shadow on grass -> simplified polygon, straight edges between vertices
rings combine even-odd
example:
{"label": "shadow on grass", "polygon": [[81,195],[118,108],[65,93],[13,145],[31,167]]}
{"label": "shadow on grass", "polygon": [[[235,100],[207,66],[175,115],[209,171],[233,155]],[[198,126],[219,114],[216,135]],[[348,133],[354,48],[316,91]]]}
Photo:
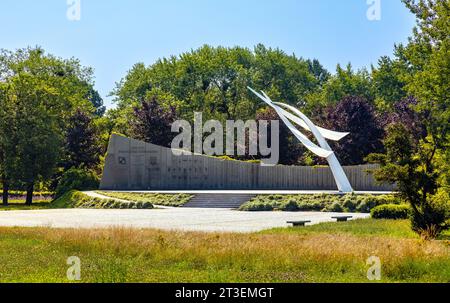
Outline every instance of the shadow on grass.
{"label": "shadow on grass", "polygon": [[32,206],[25,205],[25,201],[14,201],[5,206],[0,204],[0,211],[6,211],[27,210],[34,210],[49,209],[51,204],[49,201],[41,201],[33,202]]}

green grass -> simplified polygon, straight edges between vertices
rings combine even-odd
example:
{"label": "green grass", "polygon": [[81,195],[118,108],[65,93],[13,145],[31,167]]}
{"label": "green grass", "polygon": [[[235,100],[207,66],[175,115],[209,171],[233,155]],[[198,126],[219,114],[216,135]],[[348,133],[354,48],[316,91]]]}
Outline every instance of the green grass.
{"label": "green grass", "polygon": [[[412,231],[410,220],[395,220],[363,219],[359,219],[337,224],[332,222],[306,226],[307,227],[278,228],[267,230],[260,233],[265,234],[296,234],[301,235],[322,234],[349,235],[365,237],[366,236],[376,236],[409,239],[420,239],[420,236],[416,233]],[[447,230],[440,235],[439,240],[450,241],[450,230]]]}
{"label": "green grass", "polygon": [[161,194],[139,193],[116,192],[112,192],[96,191],[100,194],[111,198],[115,198],[129,201],[138,202],[147,202],[156,205],[178,207],[185,205],[194,195],[184,194]]}
{"label": "green grass", "polygon": [[321,233],[344,234],[349,234],[357,236],[383,236],[413,239],[419,239],[418,235],[411,230],[410,224],[410,220],[354,220],[343,223],[335,224],[337,223],[325,223],[298,228],[279,228],[268,230],[261,233],[266,234],[281,233],[286,234],[316,234]]}
{"label": "green grass", "polygon": [[407,221],[361,220],[355,222],[324,224],[305,228],[279,229],[250,234],[223,233],[170,232],[139,229],[105,229],[89,230],[34,228],[0,228],[0,282],[66,282],[67,260],[68,256],[78,256],[81,260],[82,282],[368,282],[366,261],[371,256],[378,256],[382,263],[382,282],[450,282],[450,254],[448,241],[423,241],[410,232]]}

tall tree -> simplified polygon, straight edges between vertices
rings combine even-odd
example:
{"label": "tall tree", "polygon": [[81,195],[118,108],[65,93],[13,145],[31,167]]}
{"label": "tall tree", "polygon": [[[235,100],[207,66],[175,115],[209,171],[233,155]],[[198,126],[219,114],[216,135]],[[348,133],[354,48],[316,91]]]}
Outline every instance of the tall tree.
{"label": "tall tree", "polygon": [[136,139],[162,146],[170,147],[172,141],[174,136],[171,130],[171,126],[176,119],[175,108],[165,108],[159,104],[157,99],[154,97],[149,101],[144,101],[141,106],[135,107],[134,112],[134,116],[131,122],[131,132]]}
{"label": "tall tree", "polygon": [[95,109],[95,115],[99,117],[103,116],[106,112],[106,108],[103,103],[103,100],[97,90],[96,91],[91,83],[86,83],[86,84],[88,88],[85,98],[90,101]]}
{"label": "tall tree", "polygon": [[[220,47],[213,47],[206,45],[198,49],[184,53],[179,56],[160,59],[154,64],[148,67],[142,64],[136,64],[121,82],[117,86],[115,93],[119,112],[118,119],[124,116],[129,117],[134,113],[130,109],[149,99],[154,91],[158,92],[177,101],[177,115],[186,120],[192,120],[194,111],[202,111],[205,119],[215,119],[223,122],[228,119],[254,119],[261,102],[248,91],[247,86],[252,86],[256,89],[263,89],[277,100],[293,104],[301,104],[305,96],[317,87],[326,72],[316,60],[311,67],[307,61],[292,55],[288,55],[278,49],[267,48],[262,45],[257,45],[253,51],[239,47],[230,48]],[[122,123],[117,123],[118,132],[126,133],[126,125]]]}
{"label": "tall tree", "polygon": [[77,168],[81,167],[91,169],[95,167],[99,162],[102,148],[96,127],[93,120],[88,113],[87,113],[79,109],[69,118],[68,124],[69,124],[66,135],[65,142],[65,157],[64,166],[66,170],[73,167]]}
{"label": "tall tree", "polygon": [[419,142],[427,137],[427,133],[426,128],[424,122],[427,118],[428,114],[423,112],[419,113],[415,109],[418,103],[416,98],[411,96],[403,99],[399,101],[394,103],[392,111],[387,113],[384,118],[383,123],[387,129],[391,124],[402,124],[411,135],[415,143],[418,144]]}
{"label": "tall tree", "polygon": [[332,144],[334,150],[344,165],[359,165],[365,162],[365,157],[372,153],[380,152],[384,151],[382,141],[384,134],[382,126],[378,118],[376,117],[374,107],[365,99],[361,97],[354,97],[350,96],[345,98],[335,106],[329,107],[326,111],[326,120],[323,122],[328,125],[330,129],[338,131],[349,132],[350,134],[339,142]]}
{"label": "tall tree", "polygon": [[315,111],[321,107],[333,106],[340,102],[343,98],[351,96],[360,97],[364,98],[372,103],[374,100],[374,94],[372,86],[372,80],[369,73],[364,68],[355,72],[349,63],[344,69],[339,65],[337,66],[336,73],[329,78],[323,85],[306,96],[306,103],[308,110]]}
{"label": "tall tree", "polygon": [[331,75],[322,65],[317,59],[312,59],[314,60],[307,60],[308,66],[309,66],[309,70],[319,83],[321,85],[322,85],[327,82]]}
{"label": "tall tree", "polygon": [[10,183],[15,170],[14,166],[16,158],[15,153],[16,155],[15,148],[14,125],[12,124],[14,115],[15,114],[12,107],[12,101],[9,94],[9,84],[0,81],[0,179],[3,191],[2,198],[2,202],[4,206],[8,206],[8,200]]}
{"label": "tall tree", "polygon": [[377,68],[372,67],[372,78],[375,97],[375,104],[380,111],[392,111],[394,104],[407,97],[406,84],[403,79],[403,76],[406,70],[402,63],[398,60],[393,60],[386,56],[379,59],[378,66]]}
{"label": "tall tree", "polygon": [[32,204],[33,191],[35,182],[48,179],[60,157],[63,145],[63,135],[68,119],[75,108],[83,108],[88,111],[93,111],[94,107],[86,98],[88,87],[87,83],[91,83],[92,70],[81,66],[78,61],[73,59],[65,60],[46,54],[40,47],[35,48],[21,49],[14,52],[3,50],[0,55],[0,79],[8,85],[10,121],[9,127],[12,132],[9,137],[14,138],[15,151],[13,159],[9,158],[6,163],[15,163],[15,180],[23,183],[27,191],[27,204]]}
{"label": "tall tree", "polygon": [[[413,208],[412,224],[415,231],[434,237],[449,226],[444,222],[449,219],[450,209],[450,203],[443,192],[449,192],[445,185],[446,176],[450,174],[448,165],[442,165],[442,156],[446,154],[450,146],[450,17],[450,0],[402,0],[416,16],[418,23],[407,46],[399,45],[395,51],[399,59],[403,61],[408,70],[404,77],[407,91],[417,99],[417,104],[414,108],[423,118],[422,122],[425,127],[427,135],[415,145],[408,144],[404,129],[394,130],[389,142],[386,142],[387,148],[387,154],[374,156],[380,160],[383,166],[377,173],[379,179],[394,182],[399,185],[400,192]],[[404,148],[409,145],[409,149]]]}

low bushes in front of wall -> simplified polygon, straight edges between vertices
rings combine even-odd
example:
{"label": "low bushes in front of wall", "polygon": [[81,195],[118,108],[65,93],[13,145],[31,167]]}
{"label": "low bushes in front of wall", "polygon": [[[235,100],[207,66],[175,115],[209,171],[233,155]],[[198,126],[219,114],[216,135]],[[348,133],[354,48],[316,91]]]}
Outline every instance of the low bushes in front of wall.
{"label": "low bushes in front of wall", "polygon": [[402,204],[401,199],[394,195],[357,195],[353,194],[343,195],[332,195],[328,194],[308,195],[260,195],[241,206],[240,211],[272,211],[276,210],[283,211],[310,211],[333,212],[349,212],[370,213],[372,209],[378,206],[388,204],[393,204],[397,205]]}
{"label": "low bushes in front of wall", "polygon": [[147,193],[121,192],[101,191],[97,191],[97,193],[108,197],[113,198],[135,202],[148,202],[154,205],[166,206],[175,207],[179,207],[184,205],[192,199],[193,195],[187,194],[169,194]]}
{"label": "low bushes in front of wall", "polygon": [[64,194],[53,202],[50,207],[53,208],[77,208],[100,209],[153,209],[153,204],[146,202],[124,202],[113,199],[102,199],[89,196],[79,191],[73,190]]}

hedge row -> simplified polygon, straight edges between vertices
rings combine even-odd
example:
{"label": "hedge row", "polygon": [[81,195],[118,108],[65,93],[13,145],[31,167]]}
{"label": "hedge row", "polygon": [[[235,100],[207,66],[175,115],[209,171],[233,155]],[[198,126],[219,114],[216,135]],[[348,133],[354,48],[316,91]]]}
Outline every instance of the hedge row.
{"label": "hedge row", "polygon": [[240,210],[245,211],[271,211],[275,210],[288,211],[311,211],[334,212],[351,212],[370,213],[372,209],[380,205],[391,204],[401,204],[402,202],[399,198],[393,195],[357,195],[353,194],[343,195],[335,195],[324,194],[320,195],[260,195],[245,204],[241,206]]}
{"label": "hedge row", "polygon": [[409,218],[410,210],[411,210],[410,206],[406,205],[397,205],[389,204],[387,205],[381,205],[374,208],[371,212],[371,217],[375,219],[405,219]]}

